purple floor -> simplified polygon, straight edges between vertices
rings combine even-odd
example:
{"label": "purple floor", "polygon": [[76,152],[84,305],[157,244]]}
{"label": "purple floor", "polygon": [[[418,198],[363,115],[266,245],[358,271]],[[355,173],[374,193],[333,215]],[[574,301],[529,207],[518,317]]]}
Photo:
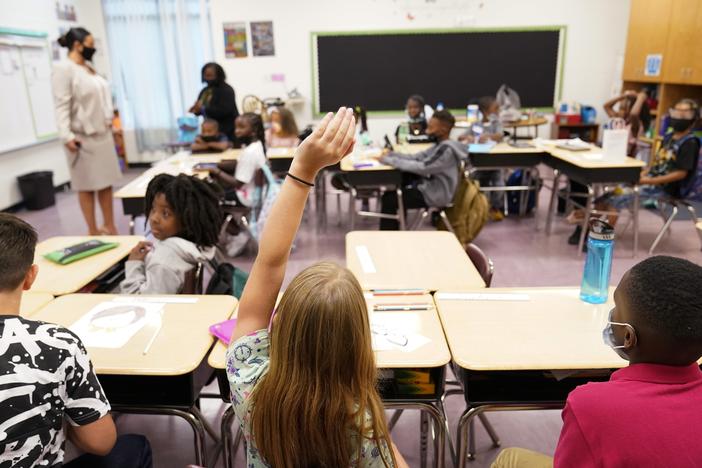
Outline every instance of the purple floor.
{"label": "purple floor", "polygon": [[[545,212],[550,194],[549,190],[541,190],[538,217],[509,217],[503,221],[486,225],[475,242],[493,259],[496,268],[492,287],[525,286],[577,286],[581,278],[584,256],[576,256],[576,247],[567,245],[566,239],[573,229],[561,218],[555,218],[553,235],[547,236],[544,232]],[[187,423],[174,417],[125,415],[117,422],[120,433],[135,432],[146,434],[154,447],[155,467],[183,467],[193,462],[192,433]],[[561,425],[559,411],[493,412],[489,417],[501,439],[503,447],[520,446],[548,453],[553,453]],[[343,264],[345,260],[344,237],[347,227],[337,225],[338,216],[334,197],[328,197],[329,223],[325,233],[316,232],[313,212],[307,213],[300,230],[286,277],[286,283],[303,268],[314,262],[327,259]],[[86,233],[75,194],[66,192],[58,194],[56,206],[39,212],[19,212],[20,216],[35,226],[41,239],[59,235],[77,235]],[[616,284],[627,269],[643,258],[662,224],[661,218],[652,212],[642,209],[640,217],[640,250],[637,258],[632,258],[633,231],[630,226],[625,233],[618,231],[612,275],[612,284]],[[699,239],[691,221],[681,220],[673,223],[670,233],[663,238],[656,253],[684,257],[697,263],[702,263]],[[415,411],[405,411],[393,432],[393,438],[411,466],[419,466],[419,418]],[[488,467],[499,451],[491,448],[490,439],[478,424],[478,457],[469,467]],[[455,439],[455,426],[464,408],[461,396],[448,397],[446,408],[451,428],[451,437]],[[203,413],[216,429],[225,405],[217,400],[202,400]],[[128,219],[122,215],[121,204],[115,202],[119,231],[125,234],[128,230]],[[232,261],[240,267],[248,270],[253,260],[253,253]],[[377,222],[372,220],[358,220],[356,229],[375,230]],[[125,182],[140,173],[133,170],[125,177]],[[619,223],[619,231],[626,225],[626,213]],[[244,461],[239,452],[237,466],[242,466]],[[138,232],[142,232],[143,218],[138,223]],[[214,443],[210,440],[208,448],[211,455]],[[207,391],[217,392],[216,385]],[[346,208],[347,202],[342,199],[342,207]],[[216,466],[223,466],[221,458]],[[451,464],[447,455],[447,467]]]}

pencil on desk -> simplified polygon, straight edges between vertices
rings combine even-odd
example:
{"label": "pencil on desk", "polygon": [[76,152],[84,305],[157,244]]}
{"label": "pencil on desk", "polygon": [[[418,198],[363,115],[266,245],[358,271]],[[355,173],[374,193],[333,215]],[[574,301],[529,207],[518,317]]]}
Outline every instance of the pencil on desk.
{"label": "pencil on desk", "polygon": [[162,326],[163,321],[162,318],[162,314],[157,327],[151,337],[149,341],[143,351],[143,355],[146,355],[149,351],[159,333],[160,333]]}

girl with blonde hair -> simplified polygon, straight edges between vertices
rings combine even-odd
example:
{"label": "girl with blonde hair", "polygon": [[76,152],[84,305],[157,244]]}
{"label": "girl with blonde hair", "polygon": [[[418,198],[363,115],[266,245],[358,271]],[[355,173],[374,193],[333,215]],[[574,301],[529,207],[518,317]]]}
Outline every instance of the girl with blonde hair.
{"label": "girl with blonde hair", "polygon": [[232,394],[232,403],[247,441],[247,467],[407,467],[392,443],[384,416],[383,406],[376,388],[376,370],[367,310],[359,283],[348,270],[330,263],[319,263],[308,268],[295,277],[282,297],[272,321],[271,317],[284,276],[290,250],[300,222],[310,187],[320,169],[336,163],[353,149],[355,125],[352,109],[341,108],[335,116],[330,112],[315,130],[300,146],[270,214],[261,238],[259,252],[240,302],[237,323],[227,355],[227,372]]}

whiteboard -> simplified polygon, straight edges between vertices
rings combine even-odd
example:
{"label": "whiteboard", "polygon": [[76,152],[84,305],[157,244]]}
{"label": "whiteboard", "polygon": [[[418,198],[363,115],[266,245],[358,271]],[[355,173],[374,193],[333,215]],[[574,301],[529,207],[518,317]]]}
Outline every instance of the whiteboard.
{"label": "whiteboard", "polygon": [[57,130],[51,85],[51,58],[49,45],[46,39],[46,34],[36,33],[26,36],[19,32],[7,34],[0,31],[0,101],[2,105],[0,111],[0,152],[6,152],[57,137]]}

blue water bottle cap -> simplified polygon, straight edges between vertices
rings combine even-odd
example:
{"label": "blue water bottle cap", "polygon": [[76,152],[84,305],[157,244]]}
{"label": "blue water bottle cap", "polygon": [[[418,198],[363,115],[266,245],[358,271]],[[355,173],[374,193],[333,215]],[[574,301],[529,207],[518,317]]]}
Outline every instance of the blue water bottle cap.
{"label": "blue water bottle cap", "polygon": [[589,222],[589,232],[588,236],[593,239],[598,240],[614,240],[615,236],[614,227],[607,222],[599,218],[591,218]]}

